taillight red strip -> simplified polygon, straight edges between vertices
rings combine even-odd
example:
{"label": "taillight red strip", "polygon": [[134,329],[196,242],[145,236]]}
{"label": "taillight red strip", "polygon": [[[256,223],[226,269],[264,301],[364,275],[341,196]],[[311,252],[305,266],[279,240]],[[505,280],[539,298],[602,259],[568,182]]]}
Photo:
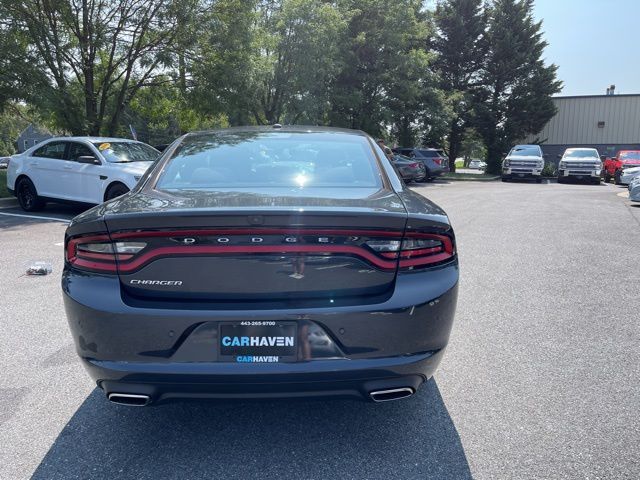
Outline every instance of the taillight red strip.
{"label": "taillight red strip", "polygon": [[443,246],[438,246],[436,247],[423,249],[407,250],[400,252],[400,258],[408,258],[420,256],[429,255],[434,253],[443,252]]}
{"label": "taillight red strip", "polygon": [[[77,251],[75,255],[79,258],[85,258],[102,260],[107,261],[115,261],[116,255],[109,253],[97,253],[93,252]],[[131,259],[135,255],[131,254],[117,254],[117,258],[119,260],[123,261]]]}
{"label": "taillight red strip", "polygon": [[142,254],[133,261],[119,264],[120,272],[130,272],[158,257],[169,255],[180,255],[184,256],[210,254],[251,254],[255,253],[274,254],[304,253],[331,254],[338,253],[349,254],[363,258],[382,269],[396,269],[396,262],[382,260],[374,254],[360,247],[354,246],[330,245],[294,245],[268,246],[189,246],[161,247]]}
{"label": "taillight red strip", "polygon": [[76,258],[71,262],[73,266],[80,267],[87,269],[95,270],[99,271],[116,272],[117,268],[116,263],[97,262],[83,259],[81,258]]}
{"label": "taillight red strip", "polygon": [[[405,238],[425,238],[441,241],[443,246],[397,252],[382,252],[374,253],[363,247],[353,245],[311,245],[307,244],[275,245],[199,245],[160,247],[144,252],[137,256],[132,254],[117,254],[119,263],[116,267],[114,254],[78,251],[77,246],[82,243],[103,242],[111,242],[109,235],[98,235],[74,238],[69,241],[66,250],[67,261],[81,268],[110,272],[118,271],[125,273],[131,272],[160,257],[172,255],[182,256],[216,254],[320,254],[346,254],[359,257],[384,270],[395,270],[399,254],[400,258],[399,268],[424,266],[444,261],[452,257],[454,252],[452,239],[445,235],[411,232]],[[349,231],[328,229],[324,230],[301,230],[283,229],[253,230],[244,229],[240,230],[202,230],[118,233],[111,236],[120,239],[129,239],[145,237],[230,234],[294,234],[361,236],[373,237],[388,236],[398,237],[398,233],[379,231],[353,230]]]}

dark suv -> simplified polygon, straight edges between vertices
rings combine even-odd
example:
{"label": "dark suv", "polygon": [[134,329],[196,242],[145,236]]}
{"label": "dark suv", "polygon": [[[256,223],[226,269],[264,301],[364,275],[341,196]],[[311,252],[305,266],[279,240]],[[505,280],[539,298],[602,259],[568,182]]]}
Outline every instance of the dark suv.
{"label": "dark suv", "polygon": [[422,181],[430,181],[439,176],[449,171],[449,160],[442,149],[426,148],[412,148],[402,147],[393,149],[394,152],[420,161],[425,165],[426,175]]}

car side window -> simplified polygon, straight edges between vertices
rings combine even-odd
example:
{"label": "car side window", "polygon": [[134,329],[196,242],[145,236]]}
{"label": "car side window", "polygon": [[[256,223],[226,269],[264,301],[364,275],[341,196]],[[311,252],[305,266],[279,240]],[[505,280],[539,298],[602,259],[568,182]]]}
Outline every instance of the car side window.
{"label": "car side window", "polygon": [[32,156],[36,157],[64,160],[65,158],[65,153],[67,142],[51,142],[34,151]]}
{"label": "car side window", "polygon": [[78,157],[83,156],[96,156],[90,147],[84,144],[74,142],[70,144],[69,154],[68,158],[72,161],[77,161]]}

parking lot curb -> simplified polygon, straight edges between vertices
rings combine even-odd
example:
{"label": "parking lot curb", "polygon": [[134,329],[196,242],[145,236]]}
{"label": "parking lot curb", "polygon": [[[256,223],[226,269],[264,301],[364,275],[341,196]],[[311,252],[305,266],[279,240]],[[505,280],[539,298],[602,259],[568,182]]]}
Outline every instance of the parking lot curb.
{"label": "parking lot curb", "polygon": [[8,197],[4,198],[0,198],[0,207],[9,207],[18,206],[18,202],[16,198],[12,197]]}
{"label": "parking lot curb", "polygon": [[459,178],[443,176],[444,177],[440,177],[441,180],[452,181],[460,181],[481,182],[486,182],[499,180],[501,178],[500,176],[496,176],[488,178],[477,178],[479,179],[471,178]]}

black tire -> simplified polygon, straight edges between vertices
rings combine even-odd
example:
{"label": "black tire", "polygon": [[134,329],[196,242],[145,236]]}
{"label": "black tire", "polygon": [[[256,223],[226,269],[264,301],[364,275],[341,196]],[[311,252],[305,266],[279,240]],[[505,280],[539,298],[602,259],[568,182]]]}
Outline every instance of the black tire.
{"label": "black tire", "polygon": [[606,183],[610,183],[611,181],[612,176],[605,172],[604,177],[604,182]]}
{"label": "black tire", "polygon": [[507,181],[508,183],[509,179],[505,177],[503,177],[502,176],[501,181],[506,183]]}
{"label": "black tire", "polygon": [[110,185],[106,192],[104,200],[107,201],[116,198],[129,192],[129,188],[125,185],[121,183],[117,183]]}
{"label": "black tire", "polygon": [[600,178],[596,178],[598,179],[593,179],[592,182],[594,185],[600,185]]}
{"label": "black tire", "polygon": [[542,183],[542,179],[540,178],[536,178],[535,180],[537,184],[541,184]]}
{"label": "black tire", "polygon": [[615,185],[620,185],[621,183],[621,170],[616,170],[616,171],[614,174],[614,181]]}
{"label": "black tire", "polygon": [[38,196],[36,188],[30,179],[26,178],[21,178],[16,187],[16,196],[21,207],[24,211],[31,212],[42,210],[45,206],[46,202]]}
{"label": "black tire", "polygon": [[560,184],[565,183],[565,179],[562,177],[558,177],[557,182],[558,183]]}

